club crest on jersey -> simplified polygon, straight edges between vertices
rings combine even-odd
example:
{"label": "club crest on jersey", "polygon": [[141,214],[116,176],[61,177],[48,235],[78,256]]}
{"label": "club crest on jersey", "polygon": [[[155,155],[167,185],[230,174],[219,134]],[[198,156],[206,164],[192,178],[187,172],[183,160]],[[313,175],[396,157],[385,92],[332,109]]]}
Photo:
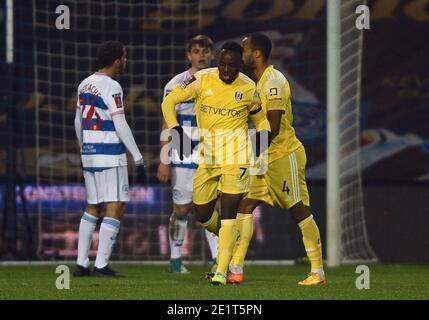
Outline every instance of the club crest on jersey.
{"label": "club crest on jersey", "polygon": [[235,98],[237,102],[240,102],[241,101],[243,97],[243,93],[242,93],[238,91],[235,93]]}
{"label": "club crest on jersey", "polygon": [[119,93],[115,94],[113,94],[112,97],[113,97],[117,108],[123,108],[121,97],[121,94]]}
{"label": "club crest on jersey", "polygon": [[192,77],[183,81],[181,85],[184,90],[189,84],[190,84],[196,80],[195,76],[193,74]]}

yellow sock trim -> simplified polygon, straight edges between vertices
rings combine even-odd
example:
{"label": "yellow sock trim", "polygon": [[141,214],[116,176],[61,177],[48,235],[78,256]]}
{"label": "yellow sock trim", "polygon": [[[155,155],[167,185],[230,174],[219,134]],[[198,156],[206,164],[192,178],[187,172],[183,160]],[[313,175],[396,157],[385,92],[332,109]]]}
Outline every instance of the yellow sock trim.
{"label": "yellow sock trim", "polygon": [[308,258],[311,264],[311,268],[314,269],[323,268],[322,249],[319,230],[315,221],[314,220],[313,215],[309,215],[311,216],[302,221],[298,224],[301,230],[303,238],[303,241]]}
{"label": "yellow sock trim", "polygon": [[210,232],[211,232],[217,235],[219,234],[220,224],[220,222],[219,213],[215,210],[212,215],[210,219],[204,223],[202,223],[203,227]]}
{"label": "yellow sock trim", "polygon": [[236,242],[234,249],[233,256],[231,261],[231,265],[239,266],[243,268],[244,266],[244,262],[248,249],[250,242],[252,238],[254,229],[253,226],[253,214],[247,214],[237,213],[236,224],[239,236]]}
{"label": "yellow sock trim", "polygon": [[236,238],[237,238],[236,221],[235,219],[221,219],[221,227],[219,231],[218,259],[217,272],[227,272]]}

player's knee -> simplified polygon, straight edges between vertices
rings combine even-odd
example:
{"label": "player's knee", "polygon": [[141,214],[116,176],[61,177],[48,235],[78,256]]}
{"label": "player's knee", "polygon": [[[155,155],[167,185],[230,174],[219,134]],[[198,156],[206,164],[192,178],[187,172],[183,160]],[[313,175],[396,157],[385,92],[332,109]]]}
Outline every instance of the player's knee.
{"label": "player's knee", "polygon": [[211,217],[211,214],[203,212],[195,212],[195,218],[198,222],[203,223],[207,222]]}
{"label": "player's knee", "polygon": [[200,204],[193,203],[192,205],[193,211],[195,217],[198,222],[203,223],[207,222],[212,216],[214,208],[216,203],[216,199],[208,203],[200,205]]}
{"label": "player's knee", "polygon": [[239,209],[238,211],[243,214],[252,214],[255,208],[259,205],[259,201],[256,201],[252,199],[244,199],[241,203],[240,202]]}
{"label": "player's knee", "polygon": [[233,206],[225,206],[221,208],[223,209],[222,210],[221,219],[235,219],[237,215],[237,208],[236,208]]}
{"label": "player's knee", "polygon": [[87,204],[86,209],[85,211],[89,214],[95,217],[99,217],[101,212],[102,206],[101,204]]}
{"label": "player's knee", "polygon": [[311,214],[310,208],[302,203],[302,201],[300,201],[292,207],[290,208],[290,212],[295,221],[298,223],[304,220],[310,216]]}
{"label": "player's knee", "polygon": [[254,207],[250,204],[248,204],[246,205],[239,209],[242,209],[238,211],[240,211],[240,213],[247,214],[252,214],[254,209]]}
{"label": "player's knee", "polygon": [[211,218],[212,212],[207,211],[200,209],[202,208],[197,209],[195,206],[194,215],[196,220],[201,223],[205,223],[206,222]]}
{"label": "player's knee", "polygon": [[120,220],[122,219],[125,207],[125,203],[123,202],[112,202],[107,204],[106,217],[114,218],[115,219]]}

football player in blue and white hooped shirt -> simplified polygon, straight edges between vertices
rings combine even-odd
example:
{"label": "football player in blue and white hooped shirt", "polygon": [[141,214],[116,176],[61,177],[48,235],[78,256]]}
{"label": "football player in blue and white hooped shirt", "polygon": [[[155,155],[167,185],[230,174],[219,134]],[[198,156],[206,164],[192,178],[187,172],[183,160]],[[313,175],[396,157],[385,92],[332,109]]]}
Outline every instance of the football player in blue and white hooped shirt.
{"label": "football player in blue and white hooped shirt", "polygon": [[[158,169],[157,176],[160,182],[165,183],[171,180],[173,195],[173,212],[170,218],[169,225],[170,259],[170,271],[178,273],[188,273],[181,260],[182,252],[182,246],[186,233],[188,220],[188,216],[191,211],[193,183],[194,176],[198,165],[198,133],[194,105],[194,101],[187,101],[176,106],[177,115],[180,125],[184,128],[184,132],[191,136],[193,152],[190,156],[180,160],[178,151],[178,147],[173,140],[169,157],[163,161],[162,156]],[[164,97],[168,95],[175,85],[184,85],[192,78],[194,73],[202,69],[208,68],[214,57],[213,50],[213,42],[208,36],[202,35],[197,35],[188,42],[187,49],[187,58],[191,65],[191,68],[173,77],[167,84],[164,89]],[[213,259],[217,256],[217,244],[218,240],[216,235],[206,231],[206,235]],[[170,143],[168,140],[161,138],[161,150]],[[164,122],[163,131],[167,128]]]}
{"label": "football player in blue and white hooped shirt", "polygon": [[78,98],[75,122],[75,128],[81,151],[81,157],[87,195],[87,206],[80,222],[77,265],[75,271],[75,276],[82,276],[91,275],[88,255],[94,230],[104,202],[107,204],[105,216],[101,224],[99,235],[99,244],[93,274],[107,276],[119,276],[119,274],[111,269],[108,264],[113,247],[116,240],[124,210],[125,202],[129,201],[129,189],[126,150],[130,152],[137,166],[144,166],[144,161],[125,118],[123,100],[123,92],[120,84],[112,78],[124,71],[127,60],[127,52],[125,46],[117,41],[109,41],[99,45],[98,52],[99,70],[82,81],[78,88]]}

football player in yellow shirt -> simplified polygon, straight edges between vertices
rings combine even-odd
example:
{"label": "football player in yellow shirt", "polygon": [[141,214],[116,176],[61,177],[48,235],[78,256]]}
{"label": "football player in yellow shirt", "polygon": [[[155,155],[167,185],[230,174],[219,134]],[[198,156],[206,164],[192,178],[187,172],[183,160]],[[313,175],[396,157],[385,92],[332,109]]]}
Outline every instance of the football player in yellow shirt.
{"label": "football player in yellow shirt", "polygon": [[[165,98],[162,104],[162,110],[165,122],[168,128],[173,130],[173,139],[178,136],[181,142],[180,153],[187,155],[191,152],[191,144],[177,120],[175,107],[178,103],[192,99],[195,101],[195,105],[199,138],[199,165],[194,178],[193,189],[193,201],[196,218],[207,230],[219,235],[218,254],[218,264],[216,272],[210,283],[214,285],[225,285],[228,267],[237,236],[235,220],[240,202],[249,189],[249,161],[251,150],[248,139],[248,117],[252,119],[258,132],[271,130],[265,114],[262,110],[261,103],[255,84],[251,79],[239,72],[242,65],[242,47],[236,42],[226,42],[221,49],[218,67],[206,69],[196,72],[192,78],[181,85],[176,85],[170,93]],[[220,193],[221,205],[220,220],[214,208]]]}
{"label": "football player in yellow shirt", "polygon": [[319,230],[311,214],[309,196],[305,178],[306,156],[305,149],[296,136],[295,131],[292,125],[293,120],[290,85],[284,75],[267,62],[269,58],[272,45],[270,39],[263,34],[255,33],[247,36],[242,40],[244,65],[252,71],[257,80],[257,86],[262,102],[262,106],[271,125],[272,142],[268,150],[268,171],[263,175],[253,175],[250,179],[250,191],[240,204],[236,222],[240,235],[230,265],[230,273],[228,277],[228,283],[240,283],[244,280],[243,271],[244,260],[253,232],[252,211],[263,202],[270,205],[288,209],[301,230],[304,244],[311,266],[311,271],[306,279],[299,282],[299,285],[324,285],[326,281],[323,267],[322,252]]}

